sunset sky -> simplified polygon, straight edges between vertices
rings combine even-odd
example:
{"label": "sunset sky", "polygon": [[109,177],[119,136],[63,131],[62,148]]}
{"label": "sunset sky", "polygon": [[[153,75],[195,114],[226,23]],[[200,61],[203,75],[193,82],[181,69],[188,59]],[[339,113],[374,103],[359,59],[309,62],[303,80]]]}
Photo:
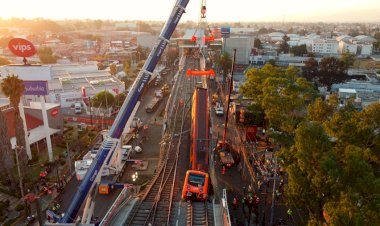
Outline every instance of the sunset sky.
{"label": "sunset sky", "polygon": [[[300,0],[268,0],[264,1],[252,0],[235,0],[231,1],[221,0],[207,0],[207,20],[210,22],[243,22],[247,21],[258,22],[268,21],[283,22],[281,21],[290,22],[294,21],[301,22],[380,22],[380,0]],[[0,18],[9,18],[13,17],[26,18],[67,19],[92,19],[115,20],[154,20],[165,21],[168,17],[175,0],[110,0],[106,1],[86,0],[65,0],[61,1],[53,0],[1,0],[1,11]],[[200,8],[200,0],[190,0],[187,8],[187,12],[183,17],[182,21],[192,20],[193,21],[198,21]]]}

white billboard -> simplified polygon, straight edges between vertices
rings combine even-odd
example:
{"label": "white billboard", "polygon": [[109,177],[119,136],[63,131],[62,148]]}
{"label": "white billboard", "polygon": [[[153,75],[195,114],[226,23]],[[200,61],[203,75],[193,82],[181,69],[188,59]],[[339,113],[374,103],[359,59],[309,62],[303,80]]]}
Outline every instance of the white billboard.
{"label": "white billboard", "polygon": [[47,81],[52,80],[53,74],[52,70],[50,65],[8,65],[4,66],[0,66],[0,77],[2,77],[3,78],[13,74],[18,76],[19,79],[27,81]]}

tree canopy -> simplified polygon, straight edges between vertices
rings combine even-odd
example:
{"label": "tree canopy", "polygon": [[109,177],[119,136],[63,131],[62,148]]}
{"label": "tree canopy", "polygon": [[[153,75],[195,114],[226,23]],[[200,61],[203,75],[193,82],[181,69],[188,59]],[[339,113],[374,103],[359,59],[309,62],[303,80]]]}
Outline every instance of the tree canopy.
{"label": "tree canopy", "polygon": [[260,49],[263,47],[261,46],[262,44],[261,40],[259,38],[255,38],[254,41],[254,47]]}
{"label": "tree canopy", "polygon": [[305,66],[302,75],[310,81],[314,81],[319,85],[326,86],[329,91],[333,84],[337,84],[342,83],[350,79],[346,73],[347,69],[347,66],[351,60],[347,59],[347,63],[346,63],[340,59],[333,57],[324,57],[319,64],[314,58],[310,58],[305,62]]}
{"label": "tree canopy", "polygon": [[10,64],[10,61],[8,59],[1,57],[0,58],[0,66],[6,65]]}
{"label": "tree canopy", "polygon": [[289,53],[289,48],[290,48],[288,43],[287,42],[291,39],[286,35],[283,36],[283,41],[281,43],[279,47],[279,50],[278,50],[281,54],[281,52],[286,54]]}
{"label": "tree canopy", "polygon": [[38,55],[41,63],[44,64],[53,64],[57,62],[57,58],[53,55],[53,51],[52,50],[50,47],[42,47],[38,49]]}
{"label": "tree canopy", "polygon": [[346,70],[346,72],[348,68],[353,65],[356,59],[355,55],[354,54],[349,52],[347,52],[343,53],[340,57],[340,59],[344,64]]}
{"label": "tree canopy", "polygon": [[253,99],[253,102],[258,105],[264,110],[265,118],[269,124],[270,127],[288,134],[293,134],[297,125],[305,115],[306,104],[310,102],[315,98],[316,93],[312,84],[308,82],[303,78],[297,76],[297,71],[294,67],[290,67],[285,70],[268,64],[266,64],[262,69],[252,69],[248,71],[246,75],[247,79],[245,83],[240,88],[240,92],[245,96]]}
{"label": "tree canopy", "polygon": [[290,53],[292,53],[296,56],[302,56],[308,53],[307,49],[306,44],[302,44],[304,45],[294,46],[290,48]]}
{"label": "tree canopy", "polygon": [[[333,97],[329,103],[324,103],[318,98],[313,107],[309,107],[308,118],[313,121],[304,121],[297,127],[295,143],[290,149],[283,148],[279,154],[283,159],[284,166],[288,174],[288,184],[285,190],[285,194],[288,205],[309,212],[305,220],[310,225],[321,225],[325,223],[329,225],[380,225],[380,177],[379,173],[380,165],[380,136],[378,132],[380,124],[380,104],[376,103],[369,106],[360,113],[350,104],[340,109],[335,108],[336,102]],[[331,111],[332,107],[336,109]]]}
{"label": "tree canopy", "polygon": [[283,144],[277,156],[281,158],[282,165],[287,172],[288,182],[285,188],[285,199],[289,207],[306,213],[302,223],[313,225],[380,225],[380,156],[380,103],[371,104],[363,110],[359,112],[350,101],[343,107],[339,107],[337,95],[331,95],[326,102],[319,98],[315,98],[316,92],[313,85],[304,79],[297,76],[297,70],[291,66],[286,70],[267,64],[262,69],[250,69],[246,75],[247,79],[239,91],[253,100],[253,107],[258,110],[263,109],[267,125],[277,131],[281,132],[282,140],[278,139]]}
{"label": "tree canopy", "polygon": [[117,74],[117,68],[116,64],[112,63],[114,64],[111,64],[109,68],[110,68],[110,69],[109,73],[114,76]]}
{"label": "tree canopy", "polygon": [[216,60],[216,65],[222,68],[223,72],[224,77],[225,76],[231,71],[232,65],[232,61],[231,57],[227,52],[223,52]]}
{"label": "tree canopy", "polygon": [[91,102],[92,106],[97,107],[104,108],[102,109],[107,109],[114,105],[115,101],[115,97],[109,92],[105,90],[98,93],[91,99]]}

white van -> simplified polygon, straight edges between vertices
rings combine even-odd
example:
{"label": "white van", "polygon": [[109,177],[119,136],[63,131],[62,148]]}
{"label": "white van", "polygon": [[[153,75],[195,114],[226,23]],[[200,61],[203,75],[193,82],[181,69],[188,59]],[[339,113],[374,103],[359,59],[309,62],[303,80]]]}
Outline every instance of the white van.
{"label": "white van", "polygon": [[74,108],[75,114],[80,114],[82,111],[81,107],[82,109],[81,103],[75,103]]}
{"label": "white van", "polygon": [[224,109],[222,104],[218,101],[217,100],[215,107],[214,107],[216,115],[219,116],[223,116],[224,114]]}

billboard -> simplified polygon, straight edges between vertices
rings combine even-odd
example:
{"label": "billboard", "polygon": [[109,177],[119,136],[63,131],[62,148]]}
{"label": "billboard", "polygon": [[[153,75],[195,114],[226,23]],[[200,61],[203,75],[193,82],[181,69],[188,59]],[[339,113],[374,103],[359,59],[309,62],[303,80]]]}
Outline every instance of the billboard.
{"label": "billboard", "polygon": [[12,74],[17,75],[19,79],[29,81],[37,81],[52,80],[53,76],[53,72],[51,66],[49,65],[7,65],[3,66],[0,66],[0,77],[5,77]]}
{"label": "billboard", "polygon": [[24,90],[24,95],[47,95],[48,93],[48,89],[47,82],[45,81],[24,81],[25,91]]}
{"label": "billboard", "polygon": [[223,38],[229,38],[230,36],[230,27],[228,26],[225,26],[221,27],[221,34]]}
{"label": "billboard", "polygon": [[8,44],[8,47],[11,52],[17,56],[22,57],[30,57],[36,54],[36,50],[33,44],[29,41],[25,39],[19,38],[14,38],[10,40]]}

